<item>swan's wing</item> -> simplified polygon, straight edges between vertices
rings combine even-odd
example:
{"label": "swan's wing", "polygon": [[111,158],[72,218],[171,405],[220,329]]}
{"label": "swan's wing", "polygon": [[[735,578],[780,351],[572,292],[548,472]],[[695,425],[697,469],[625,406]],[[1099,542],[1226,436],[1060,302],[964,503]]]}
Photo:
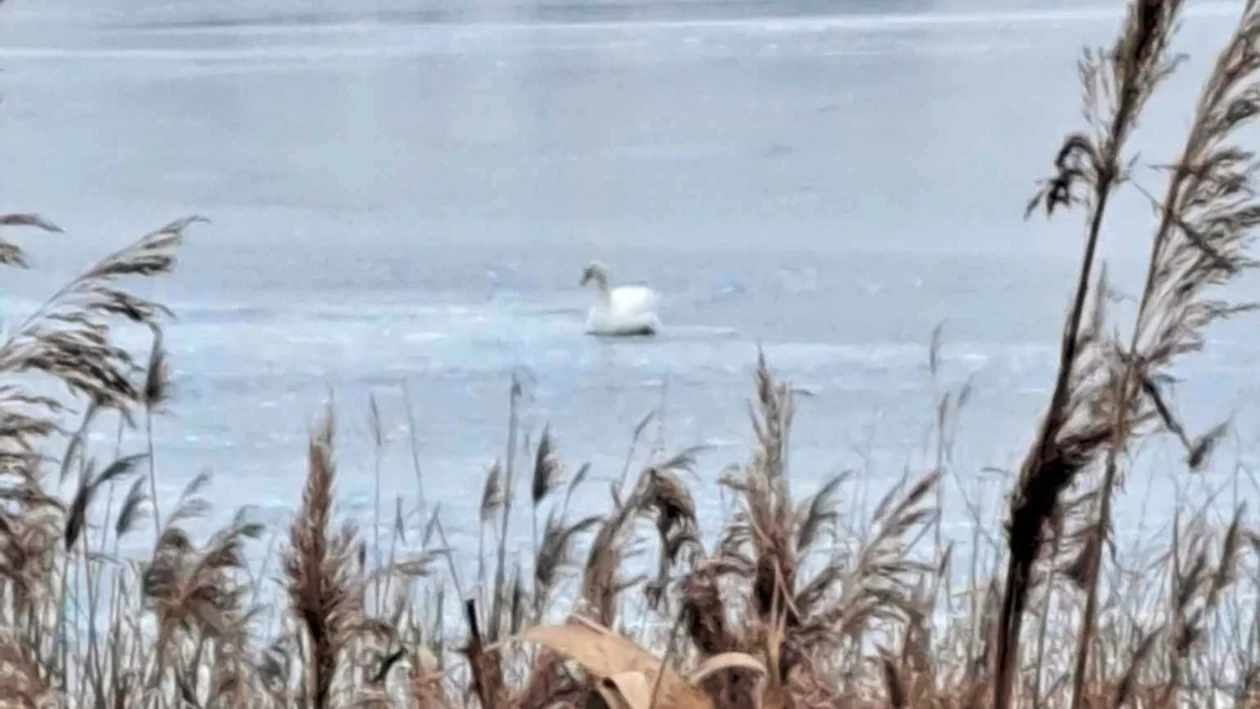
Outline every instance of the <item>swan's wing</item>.
{"label": "swan's wing", "polygon": [[657,301],[656,295],[649,287],[632,285],[616,287],[610,294],[611,304],[611,311],[618,317],[633,317],[652,313]]}

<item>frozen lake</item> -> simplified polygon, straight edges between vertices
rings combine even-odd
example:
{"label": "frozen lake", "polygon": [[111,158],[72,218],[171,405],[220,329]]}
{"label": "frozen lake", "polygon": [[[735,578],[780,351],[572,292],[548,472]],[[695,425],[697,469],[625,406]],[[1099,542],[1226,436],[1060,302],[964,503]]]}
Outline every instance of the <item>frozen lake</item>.
{"label": "frozen lake", "polygon": [[[941,388],[974,377],[975,394],[962,422],[954,468],[964,482],[982,468],[1017,465],[1047,394],[1080,240],[1079,215],[1022,222],[1023,207],[1065,133],[1080,126],[1076,58],[1083,45],[1111,42],[1123,3],[957,1],[556,3],[497,2],[358,3],[351,14],[343,2],[158,2],[37,4],[15,0],[0,10],[0,185],[6,209],[44,212],[68,230],[67,237],[28,239],[39,270],[8,278],[6,312],[17,313],[92,258],[176,217],[199,212],[214,222],[194,230],[178,274],[156,290],[180,316],[168,336],[179,399],[156,430],[165,499],[201,468],[216,471],[211,497],[224,517],[238,504],[256,504],[280,518],[295,506],[304,474],[305,436],[333,386],[344,426],[340,495],[350,509],[371,505],[373,483],[366,403],[375,392],[390,436],[385,449],[384,498],[416,495],[400,381],[409,381],[430,500],[443,504],[448,531],[473,540],[482,472],[505,447],[508,381],[514,371],[527,379],[526,427],[535,433],[549,420],[570,470],[589,459],[595,480],[616,478],[635,422],[665,399],[668,446],[710,445],[698,471],[709,487],[724,464],[742,460],[750,437],[746,406],[758,342],[776,370],[813,395],[800,400],[793,464],[801,493],[846,467],[862,469],[876,492],[910,467],[921,471],[935,393],[926,368],[930,330],[947,319]],[[1189,362],[1178,404],[1198,431],[1236,413],[1243,453],[1250,453],[1260,352],[1252,319],[1219,331],[1208,353]],[[1150,160],[1168,159],[1181,140],[1199,79],[1237,13],[1234,2],[1192,4],[1178,45],[1193,58],[1154,102],[1138,135]],[[647,281],[663,295],[664,331],[652,341],[600,342],[581,333],[587,299],[576,283],[589,258],[605,260],[618,280]],[[1140,200],[1119,202],[1104,248],[1127,290],[1148,236]],[[582,499],[603,509],[606,485],[590,485]],[[1132,517],[1147,483],[1138,480],[1124,507]],[[1230,445],[1218,465],[1225,474],[1239,446]],[[703,514],[717,513],[714,493],[700,500]],[[949,511],[951,526],[967,523],[961,507]],[[1152,509],[1167,512],[1173,496],[1159,495]]]}

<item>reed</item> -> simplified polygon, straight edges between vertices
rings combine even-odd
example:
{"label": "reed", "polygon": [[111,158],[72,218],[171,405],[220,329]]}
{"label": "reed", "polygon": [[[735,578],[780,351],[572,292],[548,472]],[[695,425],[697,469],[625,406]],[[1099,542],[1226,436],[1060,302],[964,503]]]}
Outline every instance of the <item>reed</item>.
{"label": "reed", "polygon": [[338,534],[333,531],[333,486],[336,470],[333,460],[334,420],[330,411],[318,432],[311,436],[308,453],[308,476],[301,503],[291,527],[289,547],[282,552],[291,611],[304,632],[307,646],[305,695],[311,707],[321,709],[332,706],[332,690],[337,677],[338,663],[348,647],[355,626],[364,615],[364,592],[361,567],[356,569],[353,558],[357,542],[354,527],[346,526]]}
{"label": "reed", "polygon": [[1048,212],[1083,201],[1090,215],[1080,279],[1065,331],[1056,384],[1042,427],[1025,461],[1010,507],[1009,550],[996,668],[995,708],[1009,707],[1018,659],[1021,622],[1032,583],[1032,571],[1051,536],[1062,537],[1065,509],[1061,499],[1080,474],[1101,461],[1101,479],[1091,496],[1092,518],[1072,540],[1077,549],[1069,574],[1084,589],[1084,606],[1075,644],[1072,709],[1083,707],[1099,606],[1099,584],[1121,454],[1146,433],[1142,427],[1156,420],[1186,445],[1189,468],[1198,468],[1224,431],[1219,425],[1192,442],[1171,412],[1164,389],[1176,358],[1204,348],[1204,330],[1214,322],[1251,307],[1204,297],[1214,287],[1223,285],[1254,265],[1245,252],[1259,211],[1252,197],[1253,154],[1229,142],[1257,113],[1254,57],[1260,28],[1254,3],[1247,3],[1237,27],[1206,82],[1181,156],[1169,169],[1167,193],[1162,201],[1150,198],[1158,213],[1149,262],[1128,346],[1123,346],[1104,333],[1106,285],[1102,278],[1094,291],[1093,318],[1083,318],[1083,305],[1107,199],[1118,187],[1134,181],[1129,161],[1122,161],[1122,149],[1148,98],[1178,62],[1168,51],[1182,3],[1175,0],[1138,0],[1132,3],[1119,38],[1111,51],[1087,53],[1081,65],[1089,132],[1069,135],[1055,160],[1056,172],[1029,205],[1043,204]]}

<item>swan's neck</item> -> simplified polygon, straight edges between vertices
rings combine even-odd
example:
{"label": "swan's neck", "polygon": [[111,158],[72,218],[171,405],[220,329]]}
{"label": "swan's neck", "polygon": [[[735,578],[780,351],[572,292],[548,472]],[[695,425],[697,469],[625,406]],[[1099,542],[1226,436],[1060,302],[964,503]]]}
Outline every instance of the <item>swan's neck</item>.
{"label": "swan's neck", "polygon": [[611,298],[610,290],[607,278],[602,274],[597,274],[592,278],[593,288],[597,302],[606,306],[610,304]]}

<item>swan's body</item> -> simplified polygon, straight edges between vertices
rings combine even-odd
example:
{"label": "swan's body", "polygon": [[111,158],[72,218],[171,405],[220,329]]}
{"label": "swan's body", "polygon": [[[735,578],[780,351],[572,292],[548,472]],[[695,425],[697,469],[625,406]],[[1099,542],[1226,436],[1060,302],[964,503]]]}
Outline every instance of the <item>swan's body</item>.
{"label": "swan's body", "polygon": [[618,336],[651,335],[656,334],[660,324],[654,310],[657,300],[656,294],[648,287],[636,285],[610,286],[608,268],[597,262],[592,262],[584,272],[581,285],[593,284],[595,302],[588,313],[586,329],[589,334]]}

